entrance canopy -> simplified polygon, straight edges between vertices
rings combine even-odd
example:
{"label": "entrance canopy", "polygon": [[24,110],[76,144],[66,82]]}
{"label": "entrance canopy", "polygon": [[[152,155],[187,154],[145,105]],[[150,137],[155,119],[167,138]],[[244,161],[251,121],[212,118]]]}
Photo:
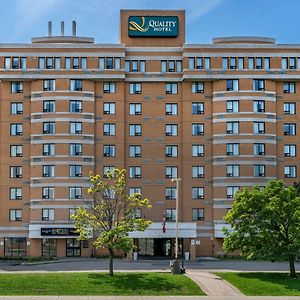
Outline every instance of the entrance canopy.
{"label": "entrance canopy", "polygon": [[[166,230],[164,234],[163,230],[163,226],[162,222],[153,222],[144,232],[140,231],[131,232],[128,237],[135,238],[175,238],[175,229],[176,223],[174,222],[166,222],[166,226],[165,224]],[[179,222],[178,225],[178,237],[181,238],[196,238],[197,236],[197,227],[196,222]]]}

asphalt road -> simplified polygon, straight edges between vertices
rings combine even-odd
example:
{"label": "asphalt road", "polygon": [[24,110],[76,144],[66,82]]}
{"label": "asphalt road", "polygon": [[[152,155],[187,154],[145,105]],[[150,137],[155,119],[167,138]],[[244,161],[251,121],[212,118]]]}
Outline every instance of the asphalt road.
{"label": "asphalt road", "polygon": [[[23,264],[17,261],[0,261],[0,272],[33,271],[106,271],[108,268],[108,259],[71,258],[69,259],[63,259],[53,262],[45,263]],[[188,261],[184,263],[186,269],[197,269],[203,271],[289,271],[289,266],[288,262],[277,262],[255,261],[225,260],[202,260],[194,262]],[[130,271],[158,271],[170,271],[170,260],[140,260],[131,262],[121,259],[115,259],[114,264],[114,269],[117,271],[125,270]],[[300,272],[300,261],[296,265],[296,270]]]}

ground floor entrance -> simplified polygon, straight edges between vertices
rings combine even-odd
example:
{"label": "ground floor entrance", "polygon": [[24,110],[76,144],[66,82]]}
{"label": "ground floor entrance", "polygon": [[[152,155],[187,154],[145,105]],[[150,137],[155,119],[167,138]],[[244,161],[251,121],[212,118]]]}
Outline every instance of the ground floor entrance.
{"label": "ground floor entrance", "polygon": [[[139,239],[135,239],[135,245],[137,246],[139,255],[142,256],[146,256],[167,257],[174,257],[175,253],[175,239],[173,238],[159,238],[155,239],[149,238],[141,238]],[[178,240],[178,256],[181,257],[183,256],[183,239],[181,238],[179,239]]]}
{"label": "ground floor entrance", "polygon": [[79,241],[75,238],[67,238],[66,241],[66,256],[69,257],[80,257],[81,255],[81,245],[80,241]]}

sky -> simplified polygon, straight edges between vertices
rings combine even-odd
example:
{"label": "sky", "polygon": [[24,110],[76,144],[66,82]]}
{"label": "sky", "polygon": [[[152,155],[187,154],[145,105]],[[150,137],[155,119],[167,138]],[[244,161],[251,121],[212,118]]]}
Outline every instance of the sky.
{"label": "sky", "polygon": [[299,16],[300,6],[300,0],[1,0],[0,37],[0,43],[29,43],[32,37],[47,36],[47,22],[51,20],[53,24],[53,35],[60,35],[60,22],[65,21],[65,35],[71,35],[71,20],[77,20],[77,35],[82,36],[94,37],[96,43],[114,43],[118,42],[119,22],[119,9],[184,9],[186,13],[186,43],[211,43],[213,37],[230,36],[262,36],[275,38],[278,44],[300,44],[300,20]]}

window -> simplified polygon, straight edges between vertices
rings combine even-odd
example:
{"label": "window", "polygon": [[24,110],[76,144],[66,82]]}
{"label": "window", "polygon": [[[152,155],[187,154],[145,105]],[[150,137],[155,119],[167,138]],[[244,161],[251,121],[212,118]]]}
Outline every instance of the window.
{"label": "window", "polygon": [[178,146],[176,145],[166,145],[165,149],[165,153],[166,157],[178,157]]}
{"label": "window", "polygon": [[282,69],[296,69],[296,58],[294,57],[283,57],[282,60]]}
{"label": "window", "polygon": [[4,246],[5,244],[4,252],[4,256],[13,257],[26,257],[27,249],[27,247],[26,238],[20,238],[4,238]]}
{"label": "window", "polygon": [[176,166],[166,166],[165,169],[166,178],[177,178],[178,176],[178,167]]}
{"label": "window", "polygon": [[176,83],[166,83],[166,94],[178,94],[178,84]]}
{"label": "window", "polygon": [[253,111],[256,112],[265,112],[265,101],[263,100],[254,100],[253,103]]}
{"label": "window", "polygon": [[11,102],[11,107],[10,111],[11,115],[23,114],[23,103],[21,102],[13,102],[12,104]]}
{"label": "window", "polygon": [[231,80],[227,80],[226,85],[226,90],[229,91],[238,91],[239,89],[239,80],[235,80],[229,79]]}
{"label": "window", "polygon": [[69,128],[70,134],[82,134],[82,122],[70,122]]}
{"label": "window", "polygon": [[53,57],[47,57],[46,60],[46,68],[49,69],[53,69],[54,67],[54,62]]}
{"label": "window", "polygon": [[43,57],[39,57],[38,64],[38,68],[41,69],[45,69],[45,58]]}
{"label": "window", "polygon": [[70,57],[66,57],[65,60],[65,69],[71,69],[71,58]]}
{"label": "window", "polygon": [[286,93],[293,93],[297,92],[295,90],[295,82],[284,82],[283,87],[283,92]]}
{"label": "window", "polygon": [[204,114],[204,103],[202,102],[193,102],[192,105],[192,114]]}
{"label": "window", "polygon": [[262,69],[263,67],[263,62],[262,57],[257,57],[255,61],[256,65],[256,69]]}
{"label": "window", "polygon": [[10,148],[10,156],[13,157],[22,157],[23,150],[23,146],[21,145],[11,145]]}
{"label": "window", "polygon": [[176,221],[176,209],[166,209],[165,212],[165,217],[166,221]]}
{"label": "window", "polygon": [[204,57],[204,68],[206,69],[210,69],[210,58],[206,57],[205,59]]}
{"label": "window", "polygon": [[227,122],[226,125],[226,133],[229,134],[238,134],[239,132],[239,122]]}
{"label": "window", "polygon": [[227,143],[226,148],[227,155],[230,156],[239,155],[239,144],[237,143]]}
{"label": "window", "polygon": [[192,221],[204,221],[204,208],[197,208],[195,209],[196,208],[192,209]]}
{"label": "window", "polygon": [[189,58],[189,69],[203,69],[203,58],[199,57],[195,57],[193,58]]}
{"label": "window", "polygon": [[103,135],[110,136],[115,136],[116,134],[116,124],[112,123],[104,123],[103,126]]}
{"label": "window", "polygon": [[22,188],[20,187],[14,187],[10,188],[10,193],[9,191],[10,199],[11,200],[21,200],[22,198]]}
{"label": "window", "polygon": [[270,69],[270,58],[269,57],[265,57],[264,60],[264,68],[266,69]]}
{"label": "window", "polygon": [[193,123],[192,126],[192,134],[193,136],[204,135],[204,124],[202,123]]}
{"label": "window", "polygon": [[178,104],[174,103],[166,103],[165,109],[166,113],[164,114],[169,115],[178,115]]}
{"label": "window", "polygon": [[254,155],[265,155],[265,144],[263,143],[254,143]]}
{"label": "window", "polygon": [[142,176],[142,167],[138,166],[130,166],[129,169],[129,178],[141,178]]}
{"label": "window", "polygon": [[253,122],[253,133],[256,134],[264,134],[265,132],[265,122]]}
{"label": "window", "polygon": [[9,221],[22,221],[22,210],[20,209],[10,209],[9,212]]}
{"label": "window", "polygon": [[284,169],[284,177],[287,178],[296,178],[297,176],[297,167],[295,166],[285,166]]}
{"label": "window", "polygon": [[234,198],[234,194],[238,191],[239,191],[239,187],[237,186],[228,186],[227,189],[227,198],[230,199]]}
{"label": "window", "polygon": [[5,57],[4,64],[4,68],[7,69],[26,69],[26,58],[24,57]]}
{"label": "window", "polygon": [[285,102],[284,105],[284,114],[289,114],[291,115],[296,114],[296,103],[292,102]]}
{"label": "window", "polygon": [[239,165],[227,165],[226,168],[227,172],[226,173],[227,175],[225,176],[230,177],[238,177],[239,175]]}
{"label": "window", "polygon": [[4,69],[10,69],[11,67],[11,57],[5,57],[4,60]]}
{"label": "window", "polygon": [[175,200],[176,198],[176,188],[174,187],[167,187],[165,190],[165,198],[168,200]]}
{"label": "window", "polygon": [[73,57],[73,69],[79,69],[80,68],[79,59],[78,57]]}
{"label": "window", "polygon": [[161,72],[182,72],[182,61],[180,60],[176,61],[174,60],[170,60],[168,61],[165,60],[161,61]]}
{"label": "window", "polygon": [[55,132],[55,122],[44,122],[43,125],[43,134],[54,134]]}
{"label": "window", "polygon": [[198,145],[192,145],[192,156],[195,157],[203,157],[204,155],[204,145],[200,144]]}
{"label": "window", "polygon": [[129,61],[131,60],[126,60],[125,63],[125,71],[128,72],[139,72],[143,73],[146,72],[146,62],[144,60],[138,61],[139,60],[135,60]]}
{"label": "window", "polygon": [[70,187],[69,190],[69,198],[72,199],[81,199],[82,197],[82,187]]}
{"label": "window", "polygon": [[77,79],[75,80],[70,80],[70,91],[82,91],[82,80]]}
{"label": "window", "polygon": [[82,154],[82,144],[80,143],[71,143],[69,146],[69,150],[70,156],[81,156]]}
{"label": "window", "polygon": [[204,188],[202,187],[192,187],[192,199],[204,199]]}
{"label": "window", "polygon": [[54,209],[42,209],[42,221],[53,221],[54,219]]}
{"label": "window", "polygon": [[46,91],[55,91],[55,80],[53,79],[46,79],[48,80],[44,80],[43,86],[43,90]]}
{"label": "window", "polygon": [[116,83],[112,82],[104,82],[103,87],[103,92],[106,93],[116,93]]}
{"label": "window", "polygon": [[253,90],[258,91],[264,91],[265,89],[265,81],[263,80],[259,80],[261,79],[257,80],[256,79],[254,80],[253,81]]}
{"label": "window", "polygon": [[142,84],[140,83],[130,83],[130,89],[129,93],[132,94],[141,94],[142,92]]}
{"label": "window", "polygon": [[82,101],[80,100],[71,100],[70,103],[70,112],[73,113],[81,113],[82,111]]}
{"label": "window", "polygon": [[130,145],[129,148],[129,157],[141,157],[142,155],[142,146],[140,145]]}
{"label": "window", "polygon": [[69,176],[72,177],[82,177],[82,165],[70,165],[69,168]]}
{"label": "window", "polygon": [[204,178],[204,166],[193,166],[192,169],[192,178]]}
{"label": "window", "polygon": [[116,111],[116,104],[113,102],[104,102],[103,107],[103,114],[109,114],[114,115]]}
{"label": "window", "polygon": [[130,103],[129,106],[129,114],[132,115],[141,115],[142,113],[142,104],[140,103]]}
{"label": "window", "polygon": [[10,135],[13,136],[19,136],[23,135],[23,124],[19,123],[14,123],[10,124]]}
{"label": "window", "polygon": [[50,113],[56,112],[55,111],[55,101],[53,100],[46,100],[48,101],[43,101],[43,112]]}
{"label": "window", "polygon": [[294,123],[284,123],[283,130],[284,128],[284,135],[296,135],[296,124]]}
{"label": "window", "polygon": [[284,145],[284,156],[287,157],[295,157],[296,155],[296,145],[294,144],[288,144]]}
{"label": "window", "polygon": [[129,196],[131,196],[136,193],[141,194],[141,188],[139,187],[133,187],[129,188]]}
{"label": "window", "polygon": [[109,174],[113,174],[115,167],[113,166],[104,166],[103,169],[103,176],[104,178],[108,178],[108,174],[111,173]]}
{"label": "window", "polygon": [[232,69],[236,69],[237,67],[236,62],[236,58],[234,57],[230,57],[229,62],[229,68]]}
{"label": "window", "polygon": [[53,165],[43,165],[42,170],[43,171],[42,176],[45,177],[54,177],[55,175],[55,166]]}
{"label": "window", "polygon": [[22,166],[11,166],[10,169],[10,178],[22,178]]}
{"label": "window", "polygon": [[83,69],[87,69],[87,58],[83,57],[80,59],[81,63],[81,68]]}
{"label": "window", "polygon": [[265,165],[254,165],[254,177],[265,177]]}
{"label": "window", "polygon": [[42,187],[42,198],[45,199],[54,199],[54,187]]}
{"label": "window", "polygon": [[204,93],[204,83],[202,82],[193,82],[192,85],[192,93]]}
{"label": "window", "polygon": [[166,136],[177,136],[178,134],[178,125],[176,124],[166,124],[165,130],[166,134]]}
{"label": "window", "polygon": [[113,69],[113,58],[111,57],[107,57],[106,59],[106,63],[105,68],[108,69]]}
{"label": "window", "polygon": [[250,69],[254,69],[255,63],[255,59],[253,57],[249,57],[248,60],[248,68]]}
{"label": "window", "polygon": [[11,82],[11,93],[23,93],[23,82]]}
{"label": "window", "polygon": [[47,143],[48,144],[43,144],[43,156],[54,156],[55,154],[55,144],[51,144]]}
{"label": "window", "polygon": [[140,124],[130,124],[129,127],[129,135],[132,136],[141,136],[142,134],[142,125]]}
{"label": "window", "polygon": [[239,112],[239,100],[227,100],[226,105],[226,112]]}
{"label": "window", "polygon": [[115,157],[116,155],[116,146],[114,145],[103,145],[103,156],[106,157]]}
{"label": "window", "polygon": [[238,59],[238,69],[244,69],[244,58],[240,57]]}

